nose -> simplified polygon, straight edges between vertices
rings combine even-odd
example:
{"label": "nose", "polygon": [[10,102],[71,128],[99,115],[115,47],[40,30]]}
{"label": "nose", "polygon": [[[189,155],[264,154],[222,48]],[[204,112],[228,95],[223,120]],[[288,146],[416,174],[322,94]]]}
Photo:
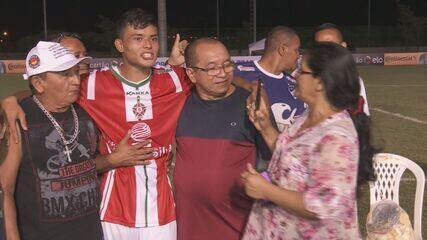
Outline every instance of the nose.
{"label": "nose", "polygon": [[218,72],[217,77],[226,77],[227,73],[225,71],[224,66],[223,66],[219,68],[219,74]]}
{"label": "nose", "polygon": [[81,81],[80,75],[78,71],[77,71],[71,76],[70,77],[70,83],[74,85],[80,85],[80,81]]}
{"label": "nose", "polygon": [[151,49],[152,47],[152,43],[150,39],[147,39],[143,40],[143,47],[147,49]]}

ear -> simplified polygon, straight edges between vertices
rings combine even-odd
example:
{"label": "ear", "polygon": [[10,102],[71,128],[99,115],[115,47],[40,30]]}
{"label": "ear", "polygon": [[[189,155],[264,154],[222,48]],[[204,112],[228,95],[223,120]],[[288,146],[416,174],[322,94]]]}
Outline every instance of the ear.
{"label": "ear", "polygon": [[324,90],[324,85],[322,80],[318,77],[316,77],[315,80],[315,85],[316,83],[315,90],[319,92],[323,92]]}
{"label": "ear", "polygon": [[195,72],[194,70],[190,68],[186,68],[186,71],[187,75],[192,83],[195,84],[196,82]]}
{"label": "ear", "polygon": [[343,43],[342,41],[340,45],[344,47],[345,48],[347,48],[347,44],[344,40]]}
{"label": "ear", "polygon": [[289,52],[289,48],[285,43],[281,43],[278,48],[278,52],[280,56],[284,56]]}
{"label": "ear", "polygon": [[39,76],[32,76],[30,80],[32,85],[37,92],[39,93],[43,93],[44,91],[44,86],[43,84],[44,80]]}
{"label": "ear", "polygon": [[118,38],[117,39],[116,38],[114,42],[115,48],[116,48],[118,52],[123,53],[124,51],[124,45],[122,39]]}

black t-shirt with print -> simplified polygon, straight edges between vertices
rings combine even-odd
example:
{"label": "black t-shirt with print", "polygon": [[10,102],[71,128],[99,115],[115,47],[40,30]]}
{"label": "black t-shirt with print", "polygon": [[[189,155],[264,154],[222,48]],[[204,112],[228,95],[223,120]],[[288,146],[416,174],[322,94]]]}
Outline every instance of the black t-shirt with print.
{"label": "black t-shirt with print", "polygon": [[[89,240],[103,239],[99,215],[99,187],[94,158],[96,151],[98,136],[98,130],[88,115],[78,105],[74,104],[79,120],[79,131],[76,141],[68,146],[71,153],[71,163],[64,152],[65,148],[57,131],[47,117],[35,103],[31,96],[21,102],[22,107],[25,112],[29,130],[22,132],[23,156],[20,166],[16,186],[15,197],[18,215],[18,225],[20,233],[22,239]],[[70,107],[65,113],[51,113],[65,131],[66,139],[70,139],[74,132],[74,121]]]}

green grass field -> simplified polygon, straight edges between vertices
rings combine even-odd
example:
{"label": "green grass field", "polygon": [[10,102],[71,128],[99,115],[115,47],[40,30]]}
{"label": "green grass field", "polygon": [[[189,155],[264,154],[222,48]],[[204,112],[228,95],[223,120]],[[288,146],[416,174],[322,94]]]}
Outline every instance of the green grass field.
{"label": "green grass field", "polygon": [[[427,167],[427,65],[422,66],[373,66],[359,67],[360,74],[365,82],[371,114],[373,121],[374,139],[377,146],[384,152],[393,153],[404,156],[414,161],[422,167],[426,173]],[[415,183],[413,175],[405,173],[404,178],[409,180],[401,181],[400,196],[400,204],[410,214],[412,222],[413,205],[415,190]],[[23,80],[21,76],[17,75],[0,75],[0,98],[19,90],[28,89],[28,82]],[[365,191],[359,203],[359,220],[361,224],[361,230],[364,234],[364,224],[369,207],[369,195],[368,188],[365,186]],[[427,226],[427,196],[424,196],[423,217],[423,226]],[[427,228],[423,227],[423,236],[427,238]],[[399,117],[391,114],[400,114]]]}

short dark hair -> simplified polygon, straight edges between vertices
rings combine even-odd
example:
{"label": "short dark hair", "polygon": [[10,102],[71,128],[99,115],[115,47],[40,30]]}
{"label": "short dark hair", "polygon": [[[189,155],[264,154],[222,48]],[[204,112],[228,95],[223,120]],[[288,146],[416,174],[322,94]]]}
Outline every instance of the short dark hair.
{"label": "short dark hair", "polygon": [[[344,35],[342,29],[337,25],[333,23],[324,23],[320,25],[315,29],[314,35],[317,33],[324,30],[333,30],[337,31],[339,37],[342,43],[344,40]],[[314,40],[314,36],[313,37]]]}
{"label": "short dark hair", "polygon": [[81,41],[82,41],[82,38],[80,34],[73,32],[53,32],[49,34],[47,40],[51,42],[55,42],[59,43],[62,39],[67,38],[75,38]]}
{"label": "short dark hair", "polygon": [[[314,77],[319,77],[324,86],[326,96],[329,103],[338,110],[349,110],[358,108],[360,87],[359,76],[354,59],[350,51],[338,44],[330,42],[323,42],[315,45],[313,49],[309,50],[305,55],[308,66]],[[362,112],[355,115],[351,114],[351,118],[358,134],[359,146],[359,161],[357,185],[357,192],[360,193],[360,188],[362,184],[375,179],[372,164],[372,158],[376,150],[371,144],[370,118]]]}
{"label": "short dark hair", "polygon": [[218,43],[222,45],[224,45],[222,42],[216,39],[207,37],[203,37],[205,38],[200,38],[194,41],[188,46],[186,47],[184,55],[186,64],[188,67],[193,66],[198,62],[196,61],[198,61],[196,52],[197,46],[203,43],[214,44]]}
{"label": "short dark hair", "polygon": [[281,26],[279,25],[270,30],[267,36],[265,43],[265,48],[266,50],[270,50],[272,47],[276,46],[276,44],[283,36],[287,42],[288,41],[294,37],[299,35],[296,32],[296,31],[289,27],[285,26]]}
{"label": "short dark hair", "polygon": [[150,13],[140,8],[135,8],[127,11],[121,16],[117,22],[116,29],[116,31],[117,37],[121,37],[124,27],[125,29],[128,25],[136,29],[143,29],[150,25],[156,26],[157,28],[157,21],[155,17]]}

